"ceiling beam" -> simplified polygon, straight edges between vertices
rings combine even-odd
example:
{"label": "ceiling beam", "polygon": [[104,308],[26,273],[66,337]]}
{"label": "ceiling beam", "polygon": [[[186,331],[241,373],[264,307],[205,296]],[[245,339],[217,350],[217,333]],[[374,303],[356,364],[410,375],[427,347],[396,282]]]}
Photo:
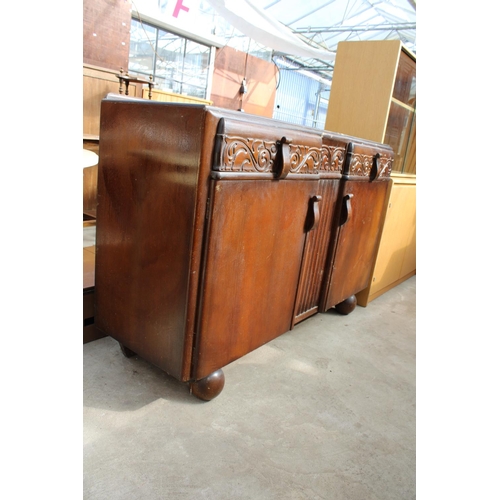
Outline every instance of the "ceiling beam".
{"label": "ceiling beam", "polygon": [[356,32],[377,31],[400,30],[416,30],[416,23],[405,23],[403,24],[390,24],[368,25],[345,26],[331,27],[315,27],[299,28],[293,29],[293,32],[305,34],[306,33],[321,33],[344,32]]}
{"label": "ceiling beam", "polygon": [[265,10],[266,10],[276,4],[280,2],[282,0],[274,0],[274,1],[262,8]]}
{"label": "ceiling beam", "polygon": [[321,5],[313,9],[307,11],[302,15],[286,24],[290,27],[293,24],[302,19],[318,11],[331,4],[333,0],[328,0],[328,1]]}

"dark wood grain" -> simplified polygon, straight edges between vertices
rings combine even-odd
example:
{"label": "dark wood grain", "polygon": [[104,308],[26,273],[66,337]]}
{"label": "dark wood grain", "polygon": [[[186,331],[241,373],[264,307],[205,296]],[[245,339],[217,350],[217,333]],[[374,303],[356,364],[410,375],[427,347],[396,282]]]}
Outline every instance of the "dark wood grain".
{"label": "dark wood grain", "polygon": [[345,209],[346,217],[343,221],[344,210],[341,210],[341,222],[345,222],[337,230],[332,259],[330,263],[330,275],[322,310],[325,311],[365,288],[368,284],[379,243],[387,200],[388,189],[390,185],[389,181],[372,182],[347,181],[342,184],[341,198],[346,197],[346,202],[350,205],[350,209]]}
{"label": "dark wood grain", "polygon": [[312,230],[307,232],[299,285],[298,286],[293,325],[298,323],[318,312],[321,289],[324,277],[328,247],[331,237],[334,216],[338,195],[340,179],[322,179],[319,183],[318,193],[321,197],[321,201],[318,205],[319,213],[318,225]]}
{"label": "dark wood grain", "polygon": [[209,234],[203,291],[203,305],[196,347],[196,369],[195,378],[201,378],[289,330],[291,325],[302,257],[305,234],[304,227],[310,198],[318,193],[318,181],[260,181],[256,180],[240,181],[223,180],[214,182],[210,230]]}
{"label": "dark wood grain", "polygon": [[112,95],[102,102],[96,236],[95,303],[96,328],[118,340],[123,352],[136,354],[189,385],[192,393],[202,400],[214,399],[224,388],[223,367],[282,334],[312,314],[344,302],[344,311],[352,307],[351,296],[366,286],[381,231],[392,157],[390,148],[340,135],[203,105],[155,102]]}
{"label": "dark wood grain", "polygon": [[172,375],[182,379],[183,372],[186,319],[191,258],[204,112],[202,106],[173,106],[155,105],[143,106],[125,101],[103,101],[101,114],[100,159],[98,186],[98,200],[96,240],[96,325],[135,352]]}

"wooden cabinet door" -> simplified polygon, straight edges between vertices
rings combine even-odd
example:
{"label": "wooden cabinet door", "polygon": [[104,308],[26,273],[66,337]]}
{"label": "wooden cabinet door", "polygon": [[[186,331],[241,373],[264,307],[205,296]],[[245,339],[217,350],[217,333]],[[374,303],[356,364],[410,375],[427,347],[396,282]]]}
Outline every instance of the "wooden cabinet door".
{"label": "wooden cabinet door", "polygon": [[340,179],[320,179],[319,184],[319,192],[321,199],[318,205],[319,217],[317,225],[311,230],[307,232],[302,265],[295,306],[294,325],[318,312],[320,299],[327,261],[329,243],[332,237],[333,220],[337,205]]}
{"label": "wooden cabinet door", "polygon": [[416,188],[414,184],[394,184],[391,191],[390,198],[379,250],[370,289],[370,294],[375,294],[415,271],[416,267],[416,233],[415,229],[416,223]]}
{"label": "wooden cabinet door", "polygon": [[318,192],[318,180],[225,180],[213,180],[205,254],[204,276],[200,299],[199,321],[195,339],[195,365],[194,378],[200,379],[291,329],[311,200]]}
{"label": "wooden cabinet door", "polygon": [[337,236],[334,243],[328,284],[322,308],[323,312],[333,307],[352,295],[366,288],[370,279],[378,246],[387,204],[387,193],[390,185],[389,181],[371,182],[345,181],[342,192],[341,209]]}

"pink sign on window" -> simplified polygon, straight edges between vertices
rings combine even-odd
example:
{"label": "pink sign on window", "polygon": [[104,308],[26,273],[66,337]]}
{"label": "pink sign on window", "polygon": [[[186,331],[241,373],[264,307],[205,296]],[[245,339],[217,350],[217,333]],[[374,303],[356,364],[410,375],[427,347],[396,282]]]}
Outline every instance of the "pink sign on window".
{"label": "pink sign on window", "polygon": [[184,5],[183,4],[183,0],[177,0],[176,5],[174,9],[173,16],[177,18],[181,10],[183,10],[187,12],[189,12],[189,7],[187,7]]}

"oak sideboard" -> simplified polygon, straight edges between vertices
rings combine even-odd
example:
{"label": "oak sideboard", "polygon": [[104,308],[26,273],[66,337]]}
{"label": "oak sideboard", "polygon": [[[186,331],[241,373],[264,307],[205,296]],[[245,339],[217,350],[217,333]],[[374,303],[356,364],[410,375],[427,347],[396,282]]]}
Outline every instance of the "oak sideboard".
{"label": "oak sideboard", "polygon": [[356,306],[355,294],[367,286],[380,240],[394,154],[389,146],[356,138],[200,104],[166,103],[109,95],[102,101],[101,112],[96,225],[95,328],[117,340],[126,356],[138,355],[189,386],[193,395],[205,401],[215,398],[224,387],[223,367],[293,328],[299,321],[333,308],[346,315]]}

